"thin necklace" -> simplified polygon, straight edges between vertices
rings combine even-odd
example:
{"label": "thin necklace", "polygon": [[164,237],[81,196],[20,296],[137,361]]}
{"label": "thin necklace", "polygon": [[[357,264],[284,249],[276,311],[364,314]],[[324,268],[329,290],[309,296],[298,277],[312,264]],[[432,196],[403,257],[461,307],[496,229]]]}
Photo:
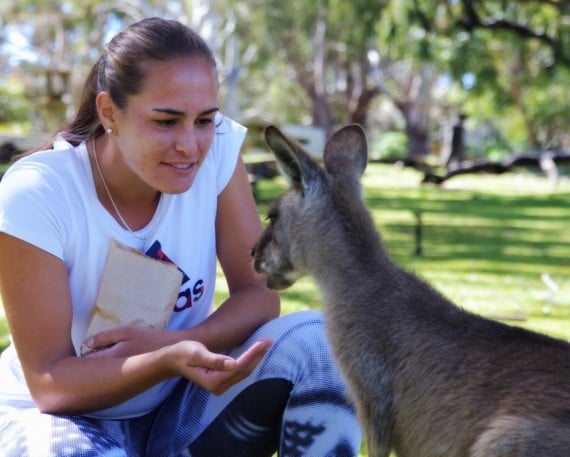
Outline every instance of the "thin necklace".
{"label": "thin necklace", "polygon": [[95,164],[104,187],[107,195],[113,207],[123,226],[129,231],[131,235],[138,239],[142,241],[146,241],[146,237],[138,234],[134,231],[131,228],[127,223],[118,208],[110,192],[110,190],[104,176],[100,165],[98,160],[98,156],[95,143],[95,138],[92,142],[93,146],[93,152]]}

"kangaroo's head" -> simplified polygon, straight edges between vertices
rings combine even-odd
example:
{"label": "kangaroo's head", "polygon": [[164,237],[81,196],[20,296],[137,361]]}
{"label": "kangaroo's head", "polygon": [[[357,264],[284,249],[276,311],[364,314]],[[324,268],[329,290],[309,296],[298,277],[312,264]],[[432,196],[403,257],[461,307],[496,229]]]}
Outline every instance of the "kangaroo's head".
{"label": "kangaroo's head", "polygon": [[367,163],[367,146],[364,132],[359,125],[348,125],[335,132],[327,142],[323,155],[324,167],[320,166],[300,145],[286,137],[280,130],[272,126],[268,127],[265,132],[266,141],[274,153],[279,170],[289,184],[289,190],[274,203],[268,213],[269,224],[253,248],[254,266],[256,271],[267,275],[267,283],[270,288],[283,289],[292,285],[298,278],[309,271],[308,259],[309,251],[317,246],[319,237],[329,236],[335,205],[344,200],[346,205],[351,196],[360,196],[360,180]]}

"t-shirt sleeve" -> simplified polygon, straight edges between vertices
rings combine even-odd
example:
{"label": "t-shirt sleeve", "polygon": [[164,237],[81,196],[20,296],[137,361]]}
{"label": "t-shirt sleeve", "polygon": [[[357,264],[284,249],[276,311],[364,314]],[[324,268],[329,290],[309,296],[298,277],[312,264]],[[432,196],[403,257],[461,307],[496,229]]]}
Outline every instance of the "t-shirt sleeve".
{"label": "t-shirt sleeve", "polygon": [[234,173],[240,152],[247,130],[244,126],[220,114],[216,118],[216,130],[213,144],[210,153],[214,155],[213,159],[216,164],[217,172],[217,191],[218,195],[222,192],[229,182]]}
{"label": "t-shirt sleeve", "polygon": [[58,257],[63,259],[64,244],[66,229],[64,222],[68,216],[66,208],[62,203],[68,190],[64,189],[55,177],[50,176],[50,170],[41,164],[21,159],[8,170],[0,182],[0,231],[20,239],[38,247]]}

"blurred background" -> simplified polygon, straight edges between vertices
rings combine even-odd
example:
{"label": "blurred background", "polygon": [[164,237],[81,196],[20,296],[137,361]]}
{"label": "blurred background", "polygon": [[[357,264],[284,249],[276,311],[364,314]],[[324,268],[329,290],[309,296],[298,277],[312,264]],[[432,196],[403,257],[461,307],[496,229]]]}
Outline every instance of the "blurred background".
{"label": "blurred background", "polygon": [[[74,110],[83,81],[108,39],[129,23],[153,15],[177,19],[193,27],[208,41],[218,60],[222,112],[249,127],[244,153],[261,214],[285,186],[276,173],[261,134],[268,123],[279,125],[318,156],[328,135],[342,124],[354,122],[364,125],[369,139],[371,163],[364,178],[365,198],[391,252],[400,263],[422,274],[457,302],[482,314],[570,339],[570,178],[570,0],[139,0],[20,0],[16,2],[0,1],[0,160],[5,168],[13,154],[44,142]],[[283,294],[284,312],[320,306],[320,298],[309,278]],[[0,309],[0,350],[7,342],[7,328]],[[218,301],[226,294],[221,280]]]}
{"label": "blurred background", "polygon": [[267,123],[311,127],[307,134],[317,142],[343,123],[356,122],[367,128],[374,160],[406,159],[401,163],[440,174],[474,165],[465,160],[485,159],[510,165],[513,154],[536,156],[545,152],[560,166],[567,160],[559,154],[570,149],[570,96],[570,1],[428,0],[192,0],[124,0],[120,2],[95,0],[21,0],[0,2],[0,140],[5,156],[14,148],[27,148],[55,131],[74,110],[82,82],[107,40],[125,25],[152,14],[177,19],[196,29],[209,42],[219,61],[222,111],[250,127],[253,134]]}

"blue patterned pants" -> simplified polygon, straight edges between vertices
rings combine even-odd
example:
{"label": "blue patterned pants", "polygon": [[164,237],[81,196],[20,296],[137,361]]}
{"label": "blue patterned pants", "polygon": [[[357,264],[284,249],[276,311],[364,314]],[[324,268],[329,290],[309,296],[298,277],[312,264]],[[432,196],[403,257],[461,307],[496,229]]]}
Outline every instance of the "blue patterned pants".
{"label": "blue patterned pants", "polygon": [[182,380],[164,403],[150,414],[133,419],[112,421],[73,416],[43,414],[34,409],[20,411],[0,419],[0,457],[185,457],[270,457],[277,451],[280,457],[350,457],[358,455],[361,433],[352,408],[347,401],[345,387],[338,373],[326,340],[321,313],[306,311],[283,316],[264,325],[230,355],[236,356],[260,337],[273,338],[273,346],[251,376],[237,384],[220,396],[213,395],[193,383]]}

